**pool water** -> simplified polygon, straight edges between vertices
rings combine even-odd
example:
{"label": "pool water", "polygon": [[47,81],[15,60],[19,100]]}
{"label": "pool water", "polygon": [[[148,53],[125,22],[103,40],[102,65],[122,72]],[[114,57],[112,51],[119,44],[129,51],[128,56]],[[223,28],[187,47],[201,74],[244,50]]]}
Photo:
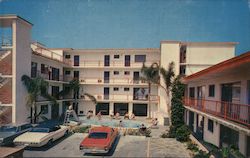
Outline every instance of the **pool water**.
{"label": "pool water", "polygon": [[[79,117],[79,119],[81,122],[81,124],[88,125],[100,125],[114,127],[119,127],[119,124],[120,120],[105,118],[101,118],[103,119],[99,120],[96,118],[92,118],[88,119],[85,117]],[[136,128],[141,127],[139,126],[143,123],[142,122],[133,120],[123,120],[122,118],[122,127],[131,128]]]}

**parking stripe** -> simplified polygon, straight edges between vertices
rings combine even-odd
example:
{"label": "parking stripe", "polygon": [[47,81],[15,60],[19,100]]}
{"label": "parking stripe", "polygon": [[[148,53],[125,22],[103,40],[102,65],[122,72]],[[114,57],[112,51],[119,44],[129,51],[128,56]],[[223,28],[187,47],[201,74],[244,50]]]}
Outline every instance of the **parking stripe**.
{"label": "parking stripe", "polygon": [[150,138],[148,139],[147,152],[147,157],[150,157]]}

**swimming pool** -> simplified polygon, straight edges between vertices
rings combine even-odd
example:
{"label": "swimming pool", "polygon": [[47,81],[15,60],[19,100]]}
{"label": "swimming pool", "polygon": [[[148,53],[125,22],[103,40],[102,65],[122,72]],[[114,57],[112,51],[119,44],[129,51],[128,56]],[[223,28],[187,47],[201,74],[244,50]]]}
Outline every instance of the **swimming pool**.
{"label": "swimming pool", "polygon": [[[120,120],[111,119],[107,118],[103,118],[100,120],[99,121],[96,117],[88,119],[84,116],[81,117],[79,117],[79,119],[81,122],[81,124],[88,125],[100,125],[114,127],[118,127],[119,125]],[[123,120],[122,118],[122,127],[131,128],[138,128],[142,123],[142,122],[134,120]]]}

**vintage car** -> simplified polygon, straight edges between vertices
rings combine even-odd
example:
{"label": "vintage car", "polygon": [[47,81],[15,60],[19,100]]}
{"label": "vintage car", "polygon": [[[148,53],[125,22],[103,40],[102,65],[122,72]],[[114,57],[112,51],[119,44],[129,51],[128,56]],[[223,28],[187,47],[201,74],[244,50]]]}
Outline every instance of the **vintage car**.
{"label": "vintage car", "polygon": [[49,145],[49,146],[56,140],[68,134],[69,129],[67,126],[52,124],[42,124],[30,129],[32,130],[21,135],[14,139],[14,143],[17,145],[25,145],[31,147],[40,147],[45,145]]}
{"label": "vintage car", "polygon": [[84,139],[80,144],[80,150],[81,150],[85,153],[108,153],[116,139],[118,135],[118,130],[110,127],[93,127],[89,132],[88,136],[84,138]]}
{"label": "vintage car", "polygon": [[12,124],[8,125],[0,126],[0,146],[12,145],[13,144],[13,140],[18,136],[26,132],[31,130],[32,129],[32,125],[30,124],[18,124],[20,125],[15,124]]}

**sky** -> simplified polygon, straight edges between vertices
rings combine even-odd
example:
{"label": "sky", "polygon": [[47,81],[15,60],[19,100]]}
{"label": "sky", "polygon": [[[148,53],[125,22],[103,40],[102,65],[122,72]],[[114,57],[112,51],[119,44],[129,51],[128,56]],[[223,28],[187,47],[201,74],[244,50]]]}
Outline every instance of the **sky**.
{"label": "sky", "polygon": [[58,48],[151,48],[159,48],[161,40],[172,40],[202,42],[239,42],[236,48],[236,56],[250,50],[250,0],[0,0],[0,14],[16,14],[20,16],[34,24],[32,31],[32,40],[44,43],[47,47]]}

